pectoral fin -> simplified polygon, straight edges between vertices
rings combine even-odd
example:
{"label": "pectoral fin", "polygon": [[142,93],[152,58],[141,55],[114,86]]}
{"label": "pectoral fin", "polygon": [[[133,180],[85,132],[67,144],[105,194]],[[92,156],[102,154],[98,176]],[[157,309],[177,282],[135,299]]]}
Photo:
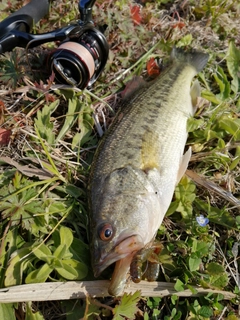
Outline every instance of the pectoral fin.
{"label": "pectoral fin", "polygon": [[190,90],[191,100],[192,98],[192,103],[194,111],[195,112],[197,105],[198,101],[198,97],[200,97],[201,93],[201,88],[198,80],[195,80]]}
{"label": "pectoral fin", "polygon": [[176,183],[177,185],[186,171],[188,166],[188,164],[189,162],[192,154],[192,150],[190,146],[188,150],[182,157],[182,160],[180,165],[177,178],[177,183]]}
{"label": "pectoral fin", "polygon": [[136,94],[139,94],[139,91],[143,90],[144,88],[148,86],[148,84],[142,77],[138,76],[134,76],[130,81],[126,83],[126,85],[124,89],[120,94],[123,101],[126,101],[133,98]]}

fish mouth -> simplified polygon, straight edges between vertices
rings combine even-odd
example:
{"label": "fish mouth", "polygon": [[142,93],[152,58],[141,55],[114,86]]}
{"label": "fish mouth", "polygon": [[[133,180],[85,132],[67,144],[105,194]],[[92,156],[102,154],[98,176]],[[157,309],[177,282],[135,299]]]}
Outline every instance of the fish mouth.
{"label": "fish mouth", "polygon": [[115,247],[109,252],[101,255],[100,259],[98,261],[93,267],[94,275],[96,278],[109,266],[115,262],[121,260],[123,260],[130,256],[132,257],[134,253],[141,249],[144,245],[144,243],[142,239],[139,235],[132,235],[117,243]]}

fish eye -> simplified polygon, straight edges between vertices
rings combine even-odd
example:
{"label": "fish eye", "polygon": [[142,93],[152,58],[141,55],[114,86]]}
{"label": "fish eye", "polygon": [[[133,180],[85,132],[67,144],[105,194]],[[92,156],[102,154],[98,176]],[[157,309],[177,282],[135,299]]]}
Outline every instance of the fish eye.
{"label": "fish eye", "polygon": [[112,225],[108,223],[109,224],[106,224],[100,227],[99,231],[99,235],[100,239],[104,241],[111,240],[113,235],[113,230]]}

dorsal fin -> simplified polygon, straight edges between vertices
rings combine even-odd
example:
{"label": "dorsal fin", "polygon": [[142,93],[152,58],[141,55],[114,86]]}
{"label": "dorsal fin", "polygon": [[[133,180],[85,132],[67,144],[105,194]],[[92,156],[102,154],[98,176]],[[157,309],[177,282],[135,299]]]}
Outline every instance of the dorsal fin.
{"label": "dorsal fin", "polygon": [[187,63],[194,67],[196,69],[196,73],[200,72],[203,69],[207,62],[209,57],[209,55],[205,53],[196,51],[185,52],[183,49],[174,47],[171,53],[171,57],[173,60],[177,60],[182,62]]}

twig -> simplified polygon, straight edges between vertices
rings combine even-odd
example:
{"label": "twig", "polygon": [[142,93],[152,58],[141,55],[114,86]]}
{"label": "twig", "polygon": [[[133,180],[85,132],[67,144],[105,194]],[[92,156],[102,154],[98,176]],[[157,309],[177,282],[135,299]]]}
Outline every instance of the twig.
{"label": "twig", "polygon": [[190,178],[196,183],[216,193],[226,200],[233,204],[234,206],[239,207],[240,207],[240,202],[237,198],[233,196],[231,192],[226,191],[213,182],[202,177],[195,172],[191,170],[186,170],[186,175]]}
{"label": "twig", "polygon": [[[97,297],[104,297],[109,296],[108,289],[110,282],[107,280],[97,280],[95,281],[86,281],[52,282],[21,285],[0,289],[0,303],[36,301],[68,300],[73,299],[86,298],[86,296]],[[235,293],[218,290],[206,289],[199,287],[193,287],[197,293],[193,293],[191,290],[187,289],[179,292],[174,289],[174,283],[140,281],[142,282],[137,284],[131,283],[125,287],[124,293],[132,293],[140,289],[142,296],[161,297],[172,295],[176,295],[180,297],[195,297],[211,293],[222,294],[227,301],[236,297]]]}
{"label": "twig", "polygon": [[95,125],[97,131],[99,136],[100,136],[101,138],[104,133],[100,124],[98,115],[97,114],[93,114],[93,117]]}
{"label": "twig", "polygon": [[240,249],[240,242],[235,242],[232,248],[232,252],[234,257],[234,265],[236,269],[236,278],[235,280],[237,285],[240,291],[240,278],[238,270],[238,264],[237,260],[238,254],[238,246]]}
{"label": "twig", "polygon": [[15,107],[20,101],[24,96],[24,95],[27,93],[23,92],[20,97],[21,98],[16,99],[14,103],[9,107],[7,108],[8,110],[9,111]]}
{"label": "twig", "polygon": [[223,318],[223,317],[227,309],[227,306],[225,306],[219,318],[217,319],[220,320]]}
{"label": "twig", "polygon": [[236,283],[236,285],[239,285],[237,278],[237,275],[238,269],[236,269],[236,277],[232,270],[229,263],[228,262],[225,256],[219,243],[217,242],[219,241],[216,242],[219,248],[218,249],[219,252],[222,256],[231,274],[233,278]]}

